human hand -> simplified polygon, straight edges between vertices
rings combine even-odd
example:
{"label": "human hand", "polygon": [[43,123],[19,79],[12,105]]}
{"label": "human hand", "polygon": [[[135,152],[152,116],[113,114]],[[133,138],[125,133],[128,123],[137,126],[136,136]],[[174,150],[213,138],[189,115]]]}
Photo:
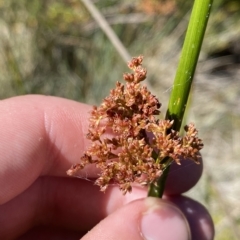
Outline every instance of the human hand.
{"label": "human hand", "polygon": [[[150,198],[146,198],[147,192],[145,188],[135,186],[131,194],[123,196],[117,186],[112,186],[104,193],[100,192],[98,187],[94,185],[92,180],[97,177],[97,170],[90,166],[81,172],[80,179],[66,177],[66,171],[72,164],[76,163],[88,145],[85,135],[88,127],[88,113],[92,107],[72,101],[60,98],[40,96],[23,96],[2,100],[0,104],[0,121],[1,125],[0,154],[0,238],[5,240],[12,239],[79,239],[81,236],[83,240],[119,240],[162,239],[171,240],[180,239],[208,240],[213,239],[213,224],[211,218],[205,208],[193,200],[179,195],[175,197],[165,197],[165,200]],[[201,167],[186,162],[184,166],[174,170],[174,165],[168,177],[166,188],[166,194],[180,194],[193,186],[201,176]]]}

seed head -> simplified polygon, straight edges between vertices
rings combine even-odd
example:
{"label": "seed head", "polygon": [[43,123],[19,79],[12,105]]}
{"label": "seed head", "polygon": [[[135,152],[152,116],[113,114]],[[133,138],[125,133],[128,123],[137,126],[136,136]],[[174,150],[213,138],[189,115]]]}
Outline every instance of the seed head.
{"label": "seed head", "polygon": [[[182,138],[177,131],[172,130],[173,121],[165,120],[160,120],[155,116],[160,114],[161,103],[146,87],[140,84],[146,77],[147,71],[142,66],[143,56],[132,58],[128,65],[133,72],[124,74],[123,77],[127,84],[125,85],[117,81],[115,89],[111,90],[109,96],[105,98],[99,107],[94,106],[91,113],[87,138],[92,141],[92,144],[82,157],[80,163],[73,166],[67,171],[68,175],[74,176],[81,169],[90,164],[95,164],[100,170],[100,175],[95,182],[100,188],[104,192],[111,183],[118,184],[120,189],[124,194],[132,190],[131,183],[145,184],[156,183],[159,178],[166,167],[165,160],[170,159],[180,164],[180,159],[189,158],[199,164],[199,152],[203,145],[202,141],[197,136],[197,131],[193,124],[185,126],[186,135]],[[108,138],[110,133],[113,138]],[[149,139],[149,135],[154,136]]]}

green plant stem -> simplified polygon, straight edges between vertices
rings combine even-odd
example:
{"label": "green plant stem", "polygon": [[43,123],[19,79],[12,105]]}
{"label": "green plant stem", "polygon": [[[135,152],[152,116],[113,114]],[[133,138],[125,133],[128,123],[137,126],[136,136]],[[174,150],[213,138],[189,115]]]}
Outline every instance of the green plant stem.
{"label": "green plant stem", "polygon": [[[183,47],[172,90],[167,111],[166,118],[170,120],[174,120],[173,129],[179,131],[181,127],[182,121],[184,114],[193,79],[199,55],[208,21],[213,0],[195,0],[192,11]],[[164,189],[164,188],[170,165],[164,171],[162,176],[159,179],[157,185],[151,184],[149,189],[148,196],[160,197],[161,199]]]}
{"label": "green plant stem", "polygon": [[162,198],[163,192],[164,192],[164,188],[168,173],[170,168],[168,166],[163,172],[163,173],[160,178],[158,182],[157,181],[157,185],[153,184],[150,184],[148,192],[148,196]]}

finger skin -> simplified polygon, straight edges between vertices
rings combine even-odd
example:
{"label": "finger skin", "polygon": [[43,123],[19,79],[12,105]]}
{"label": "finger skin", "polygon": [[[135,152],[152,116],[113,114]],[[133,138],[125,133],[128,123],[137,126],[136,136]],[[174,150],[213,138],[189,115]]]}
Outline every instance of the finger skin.
{"label": "finger skin", "polygon": [[[145,199],[139,199],[128,204],[124,207],[119,209],[108,216],[83,237],[82,240],[96,240],[94,239],[103,240],[116,240],[129,239],[134,240],[143,239],[142,237],[141,230],[139,224],[141,216],[145,213],[146,209]],[[186,208],[182,206],[187,201],[189,206],[194,206],[195,210],[194,213],[195,221],[194,219],[193,224],[189,223],[192,236],[191,239],[198,240],[210,240],[214,239],[214,229],[211,221],[208,221],[209,214],[204,207],[198,203],[194,201],[183,196],[180,196],[177,200],[181,210],[186,212]],[[79,239],[84,233],[71,231],[61,228],[49,229],[49,227],[39,227],[33,229],[18,239],[19,240],[29,240],[34,239],[38,240],[45,239],[55,239],[59,240],[63,239],[74,240]],[[167,223],[167,225],[164,229],[164,231],[174,232],[176,230],[172,224]],[[204,228],[202,226],[202,222],[206,222]],[[160,205],[162,202],[162,200],[158,199]],[[180,235],[174,239],[180,239]],[[189,214],[187,214],[187,217],[189,221]],[[162,205],[163,209],[166,206]],[[170,240],[167,237],[166,240]],[[172,217],[175,215],[173,213]]]}
{"label": "finger skin", "polygon": [[[46,233],[46,237],[53,237],[54,232],[59,237],[58,228],[63,230],[71,236],[73,234],[80,236],[94,227],[98,225],[101,220],[106,218],[116,211],[134,200],[146,198],[146,190],[142,188],[138,188],[134,189],[134,193],[123,196],[116,186],[110,187],[106,193],[104,194],[95,186],[90,182],[73,178],[53,177],[43,177],[38,180],[27,190],[13,200],[1,206],[0,207],[0,235],[5,239],[15,239],[23,234],[30,239],[34,236],[40,236]],[[214,232],[211,218],[205,208],[198,203],[186,197],[181,196],[167,199],[179,207],[188,219],[192,234],[195,240],[211,240]],[[116,220],[111,218],[106,221],[112,226],[102,225],[98,226],[89,236],[95,240],[99,230],[108,227],[104,230],[111,236],[117,232],[113,229],[119,225],[117,218],[122,217],[120,211],[116,216]],[[132,221],[132,225],[136,224],[134,216],[141,213],[141,208],[135,207],[126,211],[134,215],[129,217],[125,211],[123,219]],[[119,230],[128,231],[129,222],[125,222],[127,226],[123,225]],[[108,236],[102,235],[103,239]],[[194,214],[189,214],[189,211]],[[174,199],[177,199],[175,203]]]}
{"label": "finger skin", "polygon": [[[22,96],[1,101],[0,106],[1,115],[0,120],[2,126],[1,130],[0,149],[1,158],[0,159],[0,204],[4,203],[16,196],[30,186],[39,176],[43,175],[66,176],[66,171],[72,164],[77,162],[86,148],[87,144],[85,136],[87,132],[89,111],[92,107],[69,100],[54,97],[36,96]],[[90,171],[87,175],[91,175]],[[6,185],[6,178],[8,182]]]}
{"label": "finger skin", "polygon": [[[123,196],[117,187],[113,186],[104,194],[91,182],[74,179],[66,178],[66,171],[73,164],[77,163],[80,157],[90,144],[85,137],[88,127],[88,118],[92,107],[69,100],[53,97],[31,95],[12,98],[0,101],[0,118],[1,126],[0,152],[1,156],[0,161],[0,234],[8,231],[10,235],[6,235],[5,239],[12,234],[19,236],[35,226],[43,224],[48,225],[53,222],[57,226],[64,226],[68,229],[70,224],[70,230],[80,232],[87,230],[92,227],[105,217],[128,202],[146,196],[146,189],[133,188],[133,193]],[[97,172],[94,166],[90,166],[82,171],[81,177],[89,179],[97,177]],[[179,182],[177,189],[171,189],[172,184],[167,185],[167,189],[171,194],[180,193],[186,190],[186,182]],[[184,177],[187,171],[191,171],[192,167],[181,169]],[[92,213],[89,209],[89,199],[93,199],[92,206],[98,206],[97,208],[91,207]],[[190,175],[187,184],[187,189],[193,185]],[[171,176],[173,183],[178,174],[173,172]],[[196,182],[201,176],[198,171],[194,177]],[[86,221],[88,217],[92,219]]]}
{"label": "finger skin", "polygon": [[[158,237],[150,238],[148,239],[156,239],[169,240],[176,239],[180,240],[184,239],[203,240],[213,240],[214,236],[214,228],[210,217],[206,209],[200,204],[183,196],[179,196],[178,199],[179,209],[183,210],[185,214],[190,208],[186,209],[183,205],[187,202],[189,207],[194,207],[194,219],[187,213],[187,219],[193,221],[188,223],[179,210],[175,209],[174,211],[170,210],[167,205],[170,205],[168,201],[166,202],[163,200],[154,198],[154,202],[158,202],[161,211],[159,213],[160,215],[156,222],[152,221],[149,231],[153,231],[157,232]],[[138,240],[146,239],[141,222],[146,212],[147,203],[149,198],[144,199],[139,199],[128,204],[114,212],[103,220],[82,238],[82,240],[118,240],[125,239]],[[190,232],[188,231],[190,226]]]}
{"label": "finger skin", "polygon": [[77,240],[81,238],[84,234],[85,233],[70,231],[72,230],[68,230],[61,228],[50,228],[46,226],[39,226],[32,229],[28,232],[15,240],[42,240],[46,239],[51,240]]}
{"label": "finger skin", "polygon": [[184,214],[188,220],[190,226],[192,237],[193,240],[210,240],[214,239],[214,224],[212,219],[210,215],[204,206],[197,202],[187,197],[181,196],[175,196],[173,197],[167,197],[166,199],[170,201],[179,207]]}
{"label": "finger skin", "polygon": [[[121,208],[113,213],[103,220],[84,236],[81,240],[91,240],[95,239],[102,240],[119,240],[123,239],[140,240],[146,239],[143,232],[142,225],[142,219],[148,210],[149,212],[147,201],[148,203],[148,199],[140,199],[129,204]],[[158,228],[157,231],[161,232],[160,235],[166,236],[160,238],[163,240],[172,240],[172,238],[166,238],[167,233],[170,231],[171,226],[171,222],[174,218],[179,217],[176,212],[172,213],[168,212],[168,208],[166,211],[166,207],[163,203],[163,200],[156,199],[159,203],[159,205],[162,204],[162,208],[161,211],[162,219],[157,223],[152,221],[153,227]],[[177,236],[178,240],[187,239],[187,227],[184,226],[185,223],[183,219],[182,220],[183,224],[182,225],[183,231],[179,230],[184,236]],[[168,228],[165,228],[164,224],[168,219]]]}
{"label": "finger skin", "polygon": [[[0,151],[1,156],[0,161],[0,204],[5,203],[25,190],[40,176],[48,175],[55,176],[66,176],[66,170],[73,164],[77,163],[89,144],[85,137],[87,132],[89,114],[91,107],[74,101],[53,97],[34,95],[28,95],[2,100],[0,103],[0,122],[3,127],[1,128]],[[96,170],[92,165],[82,171],[82,177],[87,177],[89,178],[96,177]],[[185,189],[185,182],[183,185],[179,184],[177,190],[178,193]],[[200,173],[195,173],[195,179],[200,178]],[[189,177],[189,183],[188,187],[192,185]],[[182,169],[184,174],[185,168]],[[6,178],[8,182],[6,185]]]}
{"label": "finger skin", "polygon": [[37,180],[25,191],[10,201],[0,206],[0,236],[4,239],[15,239],[36,226],[47,226],[51,228],[61,228],[73,231],[82,232],[86,232],[111,213],[129,202],[136,199],[143,198],[146,196],[146,189],[140,188],[135,188],[134,194],[129,194],[125,196],[120,192],[117,186],[110,187],[106,193],[100,192],[98,187],[91,182],[75,178],[59,177],[42,177]]}
{"label": "finger skin", "polygon": [[170,166],[170,170],[166,181],[164,194],[167,195],[178,195],[182,193],[186,192],[192,188],[198,181],[202,174],[203,168],[203,162],[201,158],[200,160],[200,164],[196,164],[191,160],[186,159],[181,161],[181,165],[174,163]]}

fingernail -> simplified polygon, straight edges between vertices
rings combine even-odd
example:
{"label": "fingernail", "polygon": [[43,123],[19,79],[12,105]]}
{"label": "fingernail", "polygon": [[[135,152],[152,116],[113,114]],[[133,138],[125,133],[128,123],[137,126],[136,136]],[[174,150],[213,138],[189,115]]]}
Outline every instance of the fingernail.
{"label": "fingernail", "polygon": [[169,203],[163,201],[156,198],[148,197],[145,202],[147,208],[146,212],[143,213],[140,224],[141,233],[144,240],[160,240],[158,239],[165,240],[191,240],[190,229],[186,219],[181,211],[176,207]]}

